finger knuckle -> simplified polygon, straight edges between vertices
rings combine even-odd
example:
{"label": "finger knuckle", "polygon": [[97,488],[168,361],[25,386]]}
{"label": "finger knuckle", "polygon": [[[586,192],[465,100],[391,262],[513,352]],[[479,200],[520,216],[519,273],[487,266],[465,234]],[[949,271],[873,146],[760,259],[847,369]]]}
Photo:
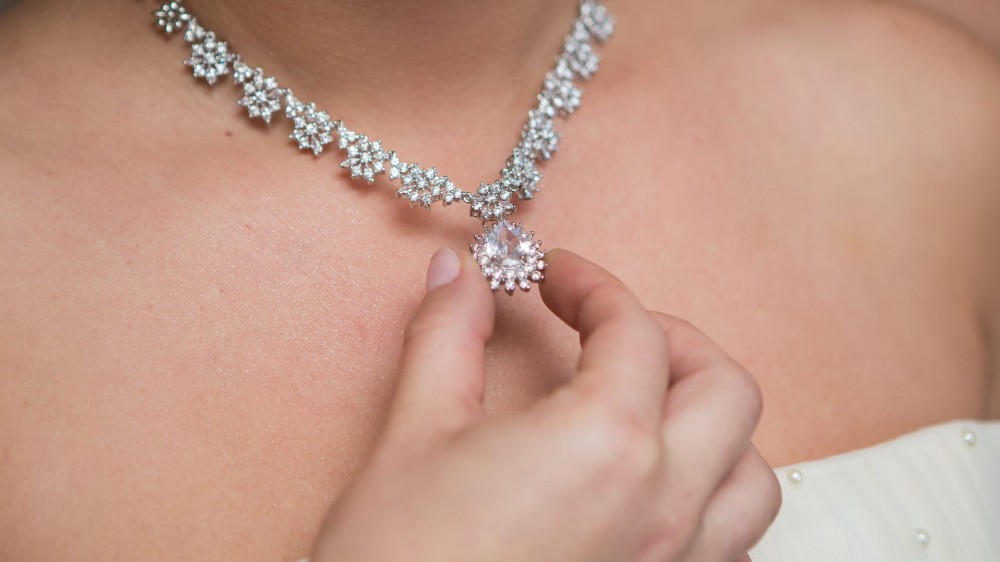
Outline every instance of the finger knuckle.
{"label": "finger knuckle", "polygon": [[777,516],[781,503],[781,491],[776,477],[768,467],[761,465],[744,485],[756,487],[756,500],[733,506],[724,523],[726,529],[717,529],[712,541],[719,550],[731,558],[746,552],[758,543]]}
{"label": "finger knuckle", "polygon": [[654,312],[653,314],[664,330],[672,333],[675,337],[686,338],[700,336],[702,333],[696,326],[684,318],[666,313],[660,312]]}
{"label": "finger knuckle", "polygon": [[617,278],[610,277],[601,280],[592,286],[585,296],[582,302],[591,302],[614,301],[625,296],[630,294],[628,288]]}
{"label": "finger knuckle", "polygon": [[658,312],[656,314],[665,322],[672,326],[670,327],[687,330],[697,330],[693,324],[684,318],[668,313]]}
{"label": "finger knuckle", "polygon": [[760,420],[763,413],[763,392],[756,378],[744,368],[738,368],[730,371],[727,381],[737,402],[748,419],[755,427]]}
{"label": "finger knuckle", "polygon": [[595,283],[586,293],[579,303],[578,320],[586,323],[586,319],[594,315],[599,315],[607,311],[619,308],[633,299],[631,292],[618,280],[614,278],[608,278]]}
{"label": "finger knuckle", "polygon": [[700,524],[699,514],[677,509],[668,509],[656,521],[647,543],[646,551],[654,555],[648,559],[663,560],[676,560],[681,553],[688,551],[698,535]]}
{"label": "finger knuckle", "polygon": [[732,560],[749,550],[757,541],[757,530],[760,526],[759,520],[754,513],[748,513],[751,509],[748,505],[741,508],[734,509],[724,528],[715,528],[710,532],[706,531],[704,543],[701,548],[709,552],[711,559],[726,560]]}
{"label": "finger knuckle", "polygon": [[589,441],[591,449],[590,459],[604,479],[621,484],[634,484],[647,481],[658,473],[662,454],[662,443],[648,421],[631,410],[604,405],[599,408],[604,411],[592,416]]}
{"label": "finger knuckle", "polygon": [[660,442],[652,436],[649,431],[641,428],[635,422],[619,421],[616,429],[613,433],[616,444],[610,449],[614,452],[616,472],[621,478],[628,481],[646,481],[655,474],[660,463]]}

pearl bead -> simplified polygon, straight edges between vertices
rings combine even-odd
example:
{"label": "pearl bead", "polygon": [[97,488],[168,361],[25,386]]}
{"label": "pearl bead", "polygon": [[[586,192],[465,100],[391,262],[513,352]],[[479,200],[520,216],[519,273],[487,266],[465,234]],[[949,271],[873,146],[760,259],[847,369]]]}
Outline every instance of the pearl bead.
{"label": "pearl bead", "polygon": [[916,534],[916,538],[919,543],[924,546],[928,545],[930,541],[930,536],[927,531],[922,529],[918,529]]}
{"label": "pearl bead", "polygon": [[804,478],[802,471],[798,469],[792,469],[787,473],[787,477],[789,481],[793,484],[801,484]]}
{"label": "pearl bead", "polygon": [[976,442],[976,436],[974,432],[970,430],[965,430],[962,435],[962,438],[966,445],[970,446],[974,446]]}

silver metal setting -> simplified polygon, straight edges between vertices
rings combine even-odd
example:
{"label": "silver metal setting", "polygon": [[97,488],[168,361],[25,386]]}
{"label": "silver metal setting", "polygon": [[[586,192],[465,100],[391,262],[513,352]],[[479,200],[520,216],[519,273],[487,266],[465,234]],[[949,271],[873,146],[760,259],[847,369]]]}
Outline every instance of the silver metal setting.
{"label": "silver metal setting", "polygon": [[534,232],[526,231],[521,224],[512,224],[505,220],[500,220],[494,223],[484,223],[484,234],[475,236],[476,243],[470,246],[474,258],[489,281],[491,289],[495,292],[501,289],[512,295],[518,288],[525,292],[529,291],[532,283],[538,283],[544,279],[544,270],[546,266],[544,259],[545,252],[541,248],[541,241],[533,240]]}
{"label": "silver metal setting", "polygon": [[254,78],[255,69],[244,63],[240,57],[236,54],[232,63],[233,77],[234,84],[243,85]]}
{"label": "silver metal setting", "polygon": [[462,190],[435,168],[406,163],[379,141],[352,130],[313,103],[304,103],[261,69],[247,63],[213,32],[203,27],[181,0],[162,3],[152,14],[154,25],[169,37],[182,30],[185,42],[191,46],[191,55],[185,62],[194,76],[214,85],[220,77],[231,74],[233,82],[244,91],[238,102],[252,119],[259,118],[270,124],[275,116],[283,116],[291,122],[292,130],[288,137],[302,150],[311,150],[317,157],[338,137],[337,147],[346,154],[339,166],[349,171],[351,177],[372,184],[388,170],[388,181],[398,183],[397,195],[411,204],[429,210],[435,202],[447,206],[458,203],[469,204],[471,215],[484,221],[484,231],[470,247],[494,291],[502,289],[511,294],[519,288],[525,291],[543,279],[544,253],[531,233],[505,219],[517,211],[512,199],[529,200],[537,194],[543,176],[537,166],[538,162],[551,159],[559,149],[561,134],[555,129],[555,119],[570,116],[580,107],[583,94],[578,82],[591,79],[598,70],[600,58],[593,48],[611,37],[616,21],[600,0],[581,0],[578,16],[573,22],[551,71],[546,74],[535,106],[529,110],[518,144],[507,159],[497,179],[480,183],[478,190]]}
{"label": "silver metal setting", "polygon": [[553,119],[538,109],[532,109],[522,131],[522,146],[527,150],[529,157],[535,160],[542,159],[547,160],[551,159],[554,153],[558,151],[561,135],[555,131]]}
{"label": "silver metal setting", "polygon": [[591,44],[589,41],[581,41],[572,36],[567,39],[564,45],[563,57],[569,67],[577,77],[584,80],[588,80],[594,76],[598,71],[599,67],[600,57],[595,53]]}
{"label": "silver metal setting", "polygon": [[290,139],[296,141],[300,150],[310,150],[317,156],[323,151],[324,147],[333,141],[332,132],[336,126],[327,113],[317,109],[314,103],[304,104],[298,101],[292,93],[287,93],[285,98],[286,108],[286,117],[292,120],[294,125],[293,132],[289,135]]}
{"label": "silver metal setting", "polygon": [[539,184],[543,177],[525,148],[519,145],[513,152],[501,174],[504,187],[516,193],[520,199],[532,199],[539,190]]}
{"label": "silver metal setting", "polygon": [[501,180],[490,184],[481,184],[470,211],[471,216],[479,218],[485,221],[496,221],[514,213],[516,209],[511,200],[513,191],[504,185]]}
{"label": "silver metal setting", "polygon": [[188,23],[183,37],[186,43],[191,44],[202,41],[205,37],[207,31],[198,23],[197,19],[192,16]]}
{"label": "silver metal setting", "polygon": [[169,36],[180,29],[184,29],[192,18],[190,14],[182,4],[176,1],[163,3],[157,11],[153,12],[154,22],[156,26]]}
{"label": "silver metal setting", "polygon": [[558,116],[567,116],[573,113],[580,105],[583,91],[569,78],[563,77],[552,71],[546,76],[542,92],[538,95],[540,111],[550,118]]}
{"label": "silver metal setting", "polygon": [[[251,77],[243,83],[244,95],[237,103],[247,109],[249,118],[259,118],[270,124],[272,114],[280,112],[282,108],[282,101],[285,96],[283,91],[279,88],[276,79],[272,77],[265,77],[262,68],[256,68],[253,72]],[[243,69],[239,69],[240,74],[246,73]],[[234,80],[238,78],[234,75]],[[238,71],[234,69],[234,73]]]}
{"label": "silver metal setting", "polygon": [[370,184],[374,182],[375,177],[384,173],[386,164],[390,157],[388,152],[384,150],[380,140],[372,141],[365,135],[350,131],[341,125],[338,129],[339,147],[347,153],[347,158],[340,164],[342,168],[349,169],[353,179],[362,179]]}
{"label": "silver metal setting", "polygon": [[596,41],[602,43],[609,39],[614,32],[615,18],[610,15],[606,7],[598,1],[590,0],[586,0],[582,2],[580,10],[580,20],[587,31]]}
{"label": "silver metal setting", "polygon": [[192,43],[191,57],[184,63],[192,68],[195,78],[203,78],[209,85],[214,85],[219,77],[229,73],[229,67],[233,57],[229,51],[227,42],[218,40],[213,32],[203,32],[200,40]]}
{"label": "silver metal setting", "polygon": [[397,190],[397,195],[408,200],[414,206],[421,206],[430,212],[432,203],[441,200],[447,192],[452,192],[456,189],[454,185],[447,177],[438,175],[436,168],[423,169],[416,164],[408,164],[399,162],[397,157],[393,154],[390,159],[391,164],[390,171],[390,178],[399,178],[403,186]]}

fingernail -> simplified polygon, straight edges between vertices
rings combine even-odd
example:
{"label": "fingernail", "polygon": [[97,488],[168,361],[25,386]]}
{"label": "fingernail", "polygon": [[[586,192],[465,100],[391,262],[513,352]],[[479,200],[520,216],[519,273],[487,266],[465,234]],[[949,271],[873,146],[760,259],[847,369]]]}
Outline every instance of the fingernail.
{"label": "fingernail", "polygon": [[458,277],[460,270],[460,262],[458,256],[451,248],[443,247],[437,251],[431,259],[427,274],[426,289],[428,292],[452,282]]}

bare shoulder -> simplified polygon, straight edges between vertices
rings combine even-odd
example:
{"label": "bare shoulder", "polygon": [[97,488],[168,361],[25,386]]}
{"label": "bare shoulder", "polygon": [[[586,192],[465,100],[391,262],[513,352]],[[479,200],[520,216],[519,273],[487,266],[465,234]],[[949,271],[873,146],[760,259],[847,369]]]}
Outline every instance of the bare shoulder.
{"label": "bare shoulder", "polygon": [[[60,105],[54,102],[61,97],[59,81],[46,70],[58,70],[50,64],[55,58],[56,41],[47,40],[39,27],[34,8],[29,2],[4,3],[0,2],[0,75],[11,78],[6,87],[0,89],[0,186],[5,204],[3,208],[9,212],[14,189],[22,186],[26,178],[26,171],[34,166],[45,151],[44,146],[55,147],[48,124],[56,119],[45,120]],[[73,123],[64,121],[61,114],[59,120],[64,122],[63,130],[71,130]],[[38,47],[47,43],[51,46],[47,48]]]}
{"label": "bare shoulder", "polygon": [[861,1],[808,3],[802,11],[803,27],[814,35],[801,54],[811,59],[800,63],[828,65],[824,77],[817,85],[837,93],[841,101],[832,106],[845,112],[836,116],[841,123],[875,136],[884,146],[879,156],[901,158],[902,171],[929,180],[921,183],[936,194],[964,195],[986,225],[998,223],[1000,208],[997,187],[1000,183],[1000,71],[1000,56],[966,30],[917,7],[880,1]]}
{"label": "bare shoulder", "polygon": [[669,32],[699,39],[704,44],[687,65],[709,69],[709,82],[726,95],[718,96],[727,106],[719,109],[777,149],[804,148],[800,140],[807,137],[815,148],[842,157],[855,171],[898,178],[878,185],[904,185],[900,179],[914,179],[933,193],[941,193],[937,174],[950,174],[949,189],[978,190],[983,198],[991,195],[1000,171],[1000,89],[1000,57],[965,30],[914,6],[873,0],[769,0],[723,9],[704,3],[685,7],[698,23],[692,31],[688,21]]}
{"label": "bare shoulder", "polygon": [[877,109],[886,114],[886,118],[910,117],[910,125],[963,128],[966,135],[979,133],[983,142],[995,141],[1000,119],[1000,58],[964,29],[913,6],[873,0],[849,0],[830,2],[795,2],[792,7],[774,8],[772,14],[753,27],[754,38],[764,47],[756,51],[779,64],[785,63],[802,78],[815,79],[815,87],[828,89],[846,103],[856,103],[858,110]]}
{"label": "bare shoulder", "polygon": [[969,30],[992,48],[995,52],[1000,53],[1000,3],[990,0],[908,0],[913,4],[918,5],[962,26]]}
{"label": "bare shoulder", "polygon": [[[834,11],[837,30],[850,50],[844,54],[862,69],[875,72],[896,69],[882,77],[883,81],[894,84],[898,91],[907,93],[916,103],[933,104],[961,121],[961,117],[974,117],[984,125],[979,128],[995,142],[1000,108],[1000,57],[966,29],[927,11],[912,6],[872,0],[862,0],[842,4],[834,3],[818,9]],[[862,65],[865,60],[873,61],[871,65]],[[947,107],[955,102],[961,105]]]}
{"label": "bare shoulder", "polygon": [[866,38],[869,48],[883,47],[902,70],[895,91],[914,99],[910,113],[914,123],[904,128],[912,135],[910,142],[924,145],[928,161],[917,164],[917,168],[933,175],[937,188],[951,199],[963,199],[969,222],[964,225],[978,268],[974,269],[977,303],[984,339],[992,357],[992,383],[989,417],[1000,420],[1000,57],[965,30],[916,9],[888,4],[874,4],[865,8],[854,24]]}
{"label": "bare shoulder", "polygon": [[31,64],[37,55],[29,53],[31,41],[25,27],[21,3],[0,10],[0,76],[11,77],[10,83],[0,89],[0,263],[0,279],[12,279],[12,275],[2,275],[14,266],[17,249],[23,241],[25,213],[24,202],[31,192],[31,182],[40,187],[45,182],[43,170],[38,166],[43,162],[46,136],[39,125],[46,110],[46,96],[41,95],[44,82],[37,66]]}
{"label": "bare shoulder", "polygon": [[982,229],[972,234],[979,236],[980,262],[987,251],[999,256],[995,229],[1000,219],[1000,56],[962,28],[911,5],[869,0],[787,2],[776,0],[740,19],[748,23],[741,25],[722,56],[732,60],[727,75],[743,74],[737,83],[755,109],[762,108],[761,133],[786,134],[793,142],[807,139],[828,155],[833,153],[867,189],[904,189],[907,199],[949,207]]}
{"label": "bare shoulder", "polygon": [[0,294],[0,315],[7,322],[0,322],[0,363],[9,369],[0,368],[0,377],[5,378],[14,375],[10,369],[19,363],[10,356],[10,350],[20,339],[18,328],[23,315],[19,306],[32,286],[31,270],[36,266],[39,253],[33,251],[32,242],[46,227],[32,210],[32,198],[44,198],[48,189],[44,164],[45,135],[40,133],[39,123],[45,110],[45,97],[38,94],[42,86],[41,73],[34,71],[29,63],[32,57],[21,11],[22,4],[0,9],[0,76],[5,77],[5,87],[0,88]]}
{"label": "bare shoulder", "polygon": [[[1000,243],[1000,60],[992,50],[961,28],[914,6],[866,0],[768,0],[724,8],[693,2],[683,7],[696,15],[696,29],[678,26],[669,30],[680,38],[668,45],[672,66],[663,81],[672,91],[684,87],[675,75],[678,68],[711,85],[690,98],[714,101],[709,112],[712,125],[723,128],[723,148],[736,154],[743,178],[763,177],[797,195],[808,191],[813,213],[830,215],[863,240],[865,255],[879,265],[878,274],[896,284],[921,285],[961,314],[965,326],[941,325],[941,331],[975,329],[982,346],[965,354],[982,358],[993,380],[993,417],[1000,417]],[[673,56],[685,40],[700,41],[702,46],[692,55]]]}
{"label": "bare shoulder", "polygon": [[[787,84],[799,96],[811,97],[810,109],[822,108],[809,132],[829,150],[844,150],[849,143],[866,148],[842,159],[850,178],[860,180],[872,192],[885,190],[895,203],[922,207],[919,237],[927,255],[939,244],[942,268],[955,278],[968,278],[971,312],[981,325],[986,354],[992,357],[992,409],[987,415],[1000,419],[1000,56],[966,30],[915,6],[874,1],[800,2],[794,10],[768,18],[759,33],[763,46],[756,54],[790,74]],[[886,207],[886,221],[892,212]]]}
{"label": "bare shoulder", "polygon": [[24,74],[23,54],[23,29],[18,24],[20,18],[13,6],[0,1],[0,75],[13,78],[13,87],[0,88],[0,228],[1,240],[10,240],[5,229],[13,223],[14,205],[14,188],[23,184],[23,169],[29,159],[30,149],[24,145],[24,133],[31,129],[31,123],[26,117],[26,102],[33,95],[37,82],[34,76]]}

